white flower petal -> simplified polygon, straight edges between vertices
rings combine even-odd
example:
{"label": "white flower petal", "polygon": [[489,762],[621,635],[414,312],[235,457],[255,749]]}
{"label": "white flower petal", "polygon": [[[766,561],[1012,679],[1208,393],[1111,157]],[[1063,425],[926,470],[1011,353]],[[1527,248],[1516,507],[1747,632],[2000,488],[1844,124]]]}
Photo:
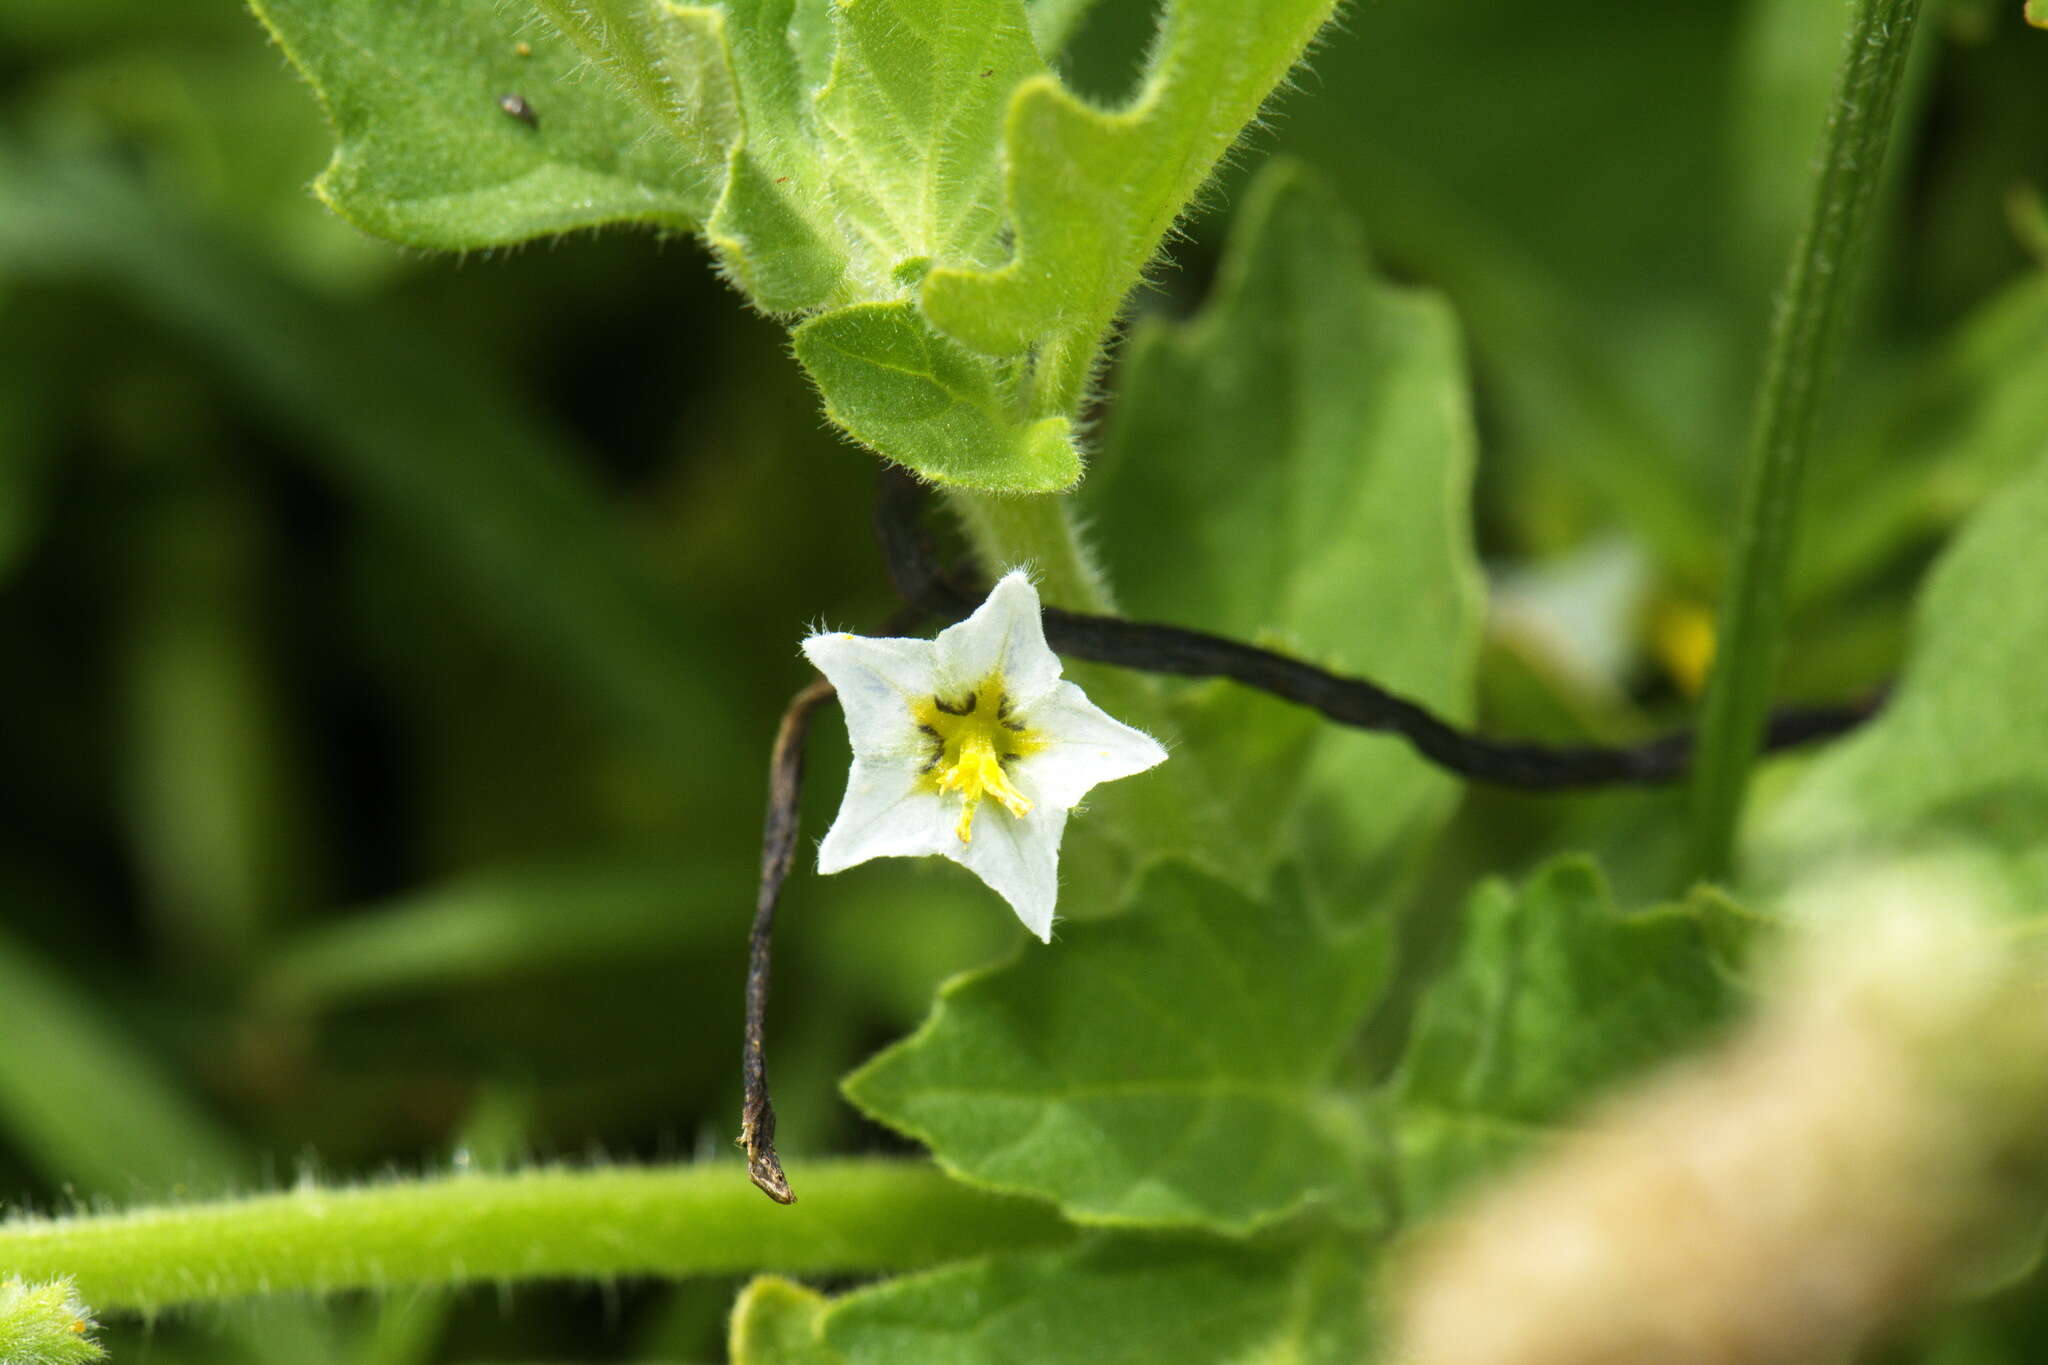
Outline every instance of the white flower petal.
{"label": "white flower petal", "polygon": [[848,785],[837,816],[819,848],[819,873],[829,875],[878,857],[952,854],[948,843],[959,843],[952,829],[956,814],[938,793],[919,788],[913,771],[886,760],[879,763],[856,757],[849,774]]}
{"label": "white flower petal", "polygon": [[1061,663],[1044,642],[1039,595],[1023,571],[1011,571],[991,591],[986,601],[967,619],[941,632],[935,641],[939,684],[958,691],[973,687],[993,673],[1002,673],[1004,689],[1013,707],[1028,705],[1053,687],[1060,679]]}
{"label": "white flower petal", "polygon": [[1018,784],[1039,804],[1071,808],[1096,784],[1140,773],[1164,761],[1169,755],[1156,739],[1116,720],[1091,702],[1074,682],[1062,682],[1019,716],[1048,747],[1016,762]]}
{"label": "white flower petal", "polygon": [[[1020,571],[1006,575],[974,614],[929,642],[829,634],[806,639],[804,653],[837,686],[856,755],[838,816],[819,847],[819,871],[830,874],[877,857],[940,855],[966,866],[1006,899],[1032,933],[1049,943],[1057,898],[1058,847],[1070,809],[1093,785],[1148,769],[1168,757],[1158,742],[1108,716],[1061,676],[1060,660],[1046,647],[1037,592]],[[1016,790],[986,766],[1004,720],[1034,752],[1004,760]],[[998,676],[1011,712],[975,715],[963,694]],[[958,837],[970,802],[975,803],[967,842]],[[1022,818],[1011,812],[1031,802]]]}
{"label": "white flower petal", "polygon": [[1058,847],[1067,817],[1066,809],[1042,803],[1022,818],[985,806],[974,821],[972,842],[962,843],[956,838],[941,850],[948,857],[969,869],[1009,902],[1026,928],[1049,944],[1057,894]]}
{"label": "white flower petal", "polygon": [[879,757],[924,749],[911,708],[913,703],[930,697],[935,689],[935,651],[933,643],[916,639],[873,638],[841,633],[821,633],[805,639],[802,652],[836,688],[856,755]]}

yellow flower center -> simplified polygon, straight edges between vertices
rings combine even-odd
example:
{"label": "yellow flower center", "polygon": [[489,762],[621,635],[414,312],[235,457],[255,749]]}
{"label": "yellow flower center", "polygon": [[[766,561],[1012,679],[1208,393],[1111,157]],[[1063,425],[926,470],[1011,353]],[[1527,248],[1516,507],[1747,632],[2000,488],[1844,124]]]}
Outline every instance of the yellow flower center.
{"label": "yellow flower center", "polygon": [[933,696],[914,703],[912,710],[919,730],[931,749],[920,778],[930,791],[959,794],[963,804],[956,832],[962,843],[971,842],[973,818],[984,796],[992,798],[1014,817],[1025,816],[1033,804],[1012,782],[1009,771],[1012,761],[1044,749],[1045,742],[1012,716],[1000,674],[990,676],[963,697]]}

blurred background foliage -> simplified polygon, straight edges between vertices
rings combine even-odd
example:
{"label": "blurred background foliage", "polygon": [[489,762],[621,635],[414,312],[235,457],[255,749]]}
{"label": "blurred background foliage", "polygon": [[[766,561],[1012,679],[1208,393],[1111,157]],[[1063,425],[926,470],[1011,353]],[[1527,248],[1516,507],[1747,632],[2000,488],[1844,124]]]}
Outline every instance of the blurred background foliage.
{"label": "blurred background foliage", "polygon": [[[873,462],[830,436],[774,325],[742,309],[691,243],[616,232],[456,260],[365,240],[307,195],[329,145],[318,107],[253,21],[228,0],[0,0],[0,926],[0,1205],[52,1208],[527,1155],[666,1157],[724,1150],[736,1124],[740,972],[769,736],[802,671],[794,643],[810,622],[873,628],[892,607],[866,528]],[[1804,199],[1844,12],[1813,0],[1561,1],[1541,8],[1378,0],[1353,7],[1214,191],[1138,308],[1181,316],[1200,303],[1244,172],[1278,149],[1314,164],[1348,197],[1385,269],[1446,291],[1468,330],[1484,444],[1476,513],[1495,591],[1482,721],[1499,732],[1622,739],[1683,718],[1699,679],[1765,314]],[[2016,0],[1946,0],[1930,30],[1809,539],[1787,696],[1849,697],[1883,681],[1898,658],[1908,591],[1942,534],[2048,430],[2048,35],[2024,27]],[[921,1017],[936,981],[1011,944],[1010,915],[951,869],[889,863],[790,887],[773,1042],[788,1153],[889,1146],[836,1099],[836,1076]],[[351,1304],[331,1323],[294,1304],[116,1332],[119,1360],[715,1359],[729,1285]],[[1680,849],[1669,796],[1536,800],[1472,794],[1421,896],[1567,843],[1601,853],[1627,899],[1664,893]],[[1153,7],[1120,0],[1094,8],[1066,61],[1081,88],[1112,99],[1136,73]],[[844,740],[828,724],[813,742],[812,830],[837,799]]]}

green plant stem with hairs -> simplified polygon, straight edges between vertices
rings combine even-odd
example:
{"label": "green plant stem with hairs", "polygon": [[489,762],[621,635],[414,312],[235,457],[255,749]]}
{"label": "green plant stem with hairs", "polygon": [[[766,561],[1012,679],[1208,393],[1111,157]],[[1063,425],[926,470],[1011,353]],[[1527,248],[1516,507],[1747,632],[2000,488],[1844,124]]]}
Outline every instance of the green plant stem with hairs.
{"label": "green plant stem with hairs", "polygon": [[1793,255],[1774,323],[1752,430],[1728,585],[1719,623],[1719,643],[1703,710],[1698,764],[1693,788],[1695,871],[1716,879],[1727,875],[1749,774],[1759,752],[1785,625],[1787,586],[1805,480],[1828,380],[1839,358],[1863,240],[1867,237],[1921,0],[1858,0],[1836,89],[1808,216]]}
{"label": "green plant stem with hairs", "polygon": [[67,1277],[96,1311],[138,1311],[260,1294],[618,1275],[678,1277],[772,1269],[799,1274],[867,1273],[918,1268],[978,1255],[1057,1246],[1074,1234],[1045,1204],[972,1191],[921,1162],[842,1160],[806,1163],[806,1202],[788,1209],[763,1201],[730,1163],[645,1168],[537,1169],[507,1174],[466,1174],[349,1188],[306,1188],[242,1199],[138,1209],[125,1213],[0,1222],[0,1266],[31,1281]]}
{"label": "green plant stem with hairs", "polygon": [[960,521],[979,564],[992,576],[1019,565],[1031,568],[1042,595],[1050,604],[1076,611],[1106,614],[1115,610],[1108,584],[1087,552],[1074,519],[1071,498],[1056,494],[1002,495],[949,486],[948,501]]}

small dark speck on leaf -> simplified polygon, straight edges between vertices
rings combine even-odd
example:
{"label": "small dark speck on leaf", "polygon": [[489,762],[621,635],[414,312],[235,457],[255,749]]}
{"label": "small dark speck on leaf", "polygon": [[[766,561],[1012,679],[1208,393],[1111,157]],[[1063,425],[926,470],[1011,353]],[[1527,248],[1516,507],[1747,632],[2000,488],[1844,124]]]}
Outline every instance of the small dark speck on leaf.
{"label": "small dark speck on leaf", "polygon": [[993,68],[989,68],[980,73],[980,78],[986,78],[993,75]]}
{"label": "small dark speck on leaf", "polygon": [[775,179],[774,183],[778,184],[785,183],[789,180],[789,176],[780,176]]}
{"label": "small dark speck on leaf", "polygon": [[538,128],[538,117],[536,112],[524,96],[514,93],[508,93],[498,96],[497,104],[503,113],[533,128]]}

